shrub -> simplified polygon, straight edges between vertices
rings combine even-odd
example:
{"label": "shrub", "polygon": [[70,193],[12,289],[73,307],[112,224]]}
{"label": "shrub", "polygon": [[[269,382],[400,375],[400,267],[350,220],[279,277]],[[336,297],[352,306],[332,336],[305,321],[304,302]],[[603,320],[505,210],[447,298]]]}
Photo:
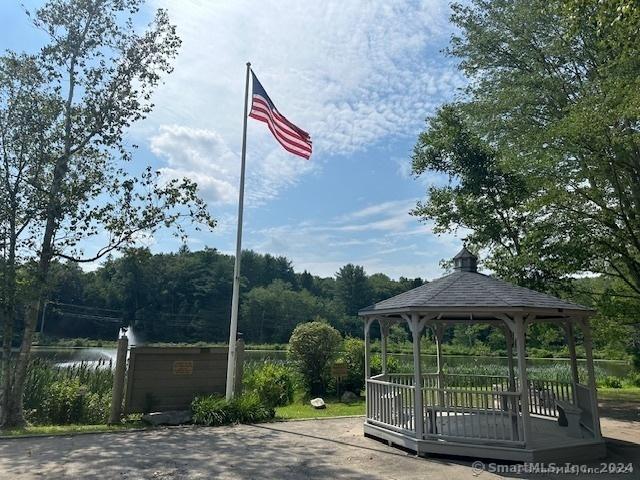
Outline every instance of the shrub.
{"label": "shrub", "polygon": [[25,385],[24,400],[25,416],[29,422],[39,424],[98,423],[105,423],[108,417],[113,373],[109,362],[99,362],[95,364],[84,362],[68,367],[60,367],[47,360],[33,358],[29,365]]}
{"label": "shrub", "polygon": [[111,404],[111,393],[100,394],[94,393],[90,393],[86,395],[85,410],[85,415],[82,423],[93,424],[103,424],[107,422],[109,416]]}
{"label": "shrub", "polygon": [[365,377],[364,358],[364,341],[356,338],[348,338],[344,340],[343,349],[343,359],[347,367],[347,376],[342,384],[344,390],[349,390],[359,395],[364,386],[364,375]]}
{"label": "shrub", "polygon": [[[397,358],[393,356],[387,355],[387,373],[413,373],[413,364],[408,362],[402,362]],[[376,355],[372,355],[370,365],[371,375],[377,375],[382,373],[382,364],[381,355],[377,354]]]}
{"label": "shrub", "polygon": [[245,394],[229,402],[229,406],[231,411],[231,415],[234,423],[258,423],[272,420],[275,416],[275,411],[272,407],[266,406],[255,394]]}
{"label": "shrub", "polygon": [[529,347],[527,352],[530,357],[537,358],[553,358],[555,354],[551,351],[547,349],[543,348]]}
{"label": "shrub", "polygon": [[289,353],[291,358],[296,364],[305,382],[306,392],[314,395],[324,393],[326,387],[327,371],[330,364],[336,357],[342,342],[342,338],[339,332],[328,324],[322,321],[315,321],[301,324],[294,329],[289,342]]}
{"label": "shrub", "polygon": [[82,415],[83,397],[86,391],[77,379],[57,381],[51,384],[48,390],[48,396],[45,400],[42,406],[42,413],[45,419],[55,424],[59,424],[80,423],[80,418]]}
{"label": "shrub", "polygon": [[632,386],[636,387],[640,387],[640,372],[634,372],[628,375],[628,383]]}
{"label": "shrub", "polygon": [[191,405],[192,414],[194,423],[209,426],[216,426],[234,423],[256,423],[268,421],[275,417],[275,412],[273,408],[265,406],[255,394],[246,394],[228,401],[218,395],[199,396],[194,399]]}
{"label": "shrub", "polygon": [[606,376],[600,381],[601,385],[608,388],[612,388],[617,389],[622,388],[622,382],[620,378],[612,376]]}
{"label": "shrub", "polygon": [[490,346],[480,342],[478,342],[474,344],[474,345],[470,350],[469,354],[476,356],[489,356],[492,354],[492,350]]}
{"label": "shrub", "polygon": [[29,414],[29,420],[44,424],[92,424],[106,423],[108,417],[110,405],[110,395],[92,392],[76,378],[56,381],[48,385],[46,397],[38,408],[28,410]]}
{"label": "shrub", "polygon": [[263,362],[255,367],[247,370],[244,381],[247,391],[252,392],[261,400],[263,404],[269,407],[283,406],[289,404],[293,401],[294,391],[294,382],[292,373],[289,367],[285,365],[271,362]]}
{"label": "shrub", "polygon": [[631,363],[636,370],[640,370],[640,348],[636,348],[631,355]]}
{"label": "shrub", "polygon": [[212,426],[226,424],[231,422],[229,415],[229,411],[226,400],[221,396],[198,396],[192,401],[191,406],[193,422],[197,424]]}

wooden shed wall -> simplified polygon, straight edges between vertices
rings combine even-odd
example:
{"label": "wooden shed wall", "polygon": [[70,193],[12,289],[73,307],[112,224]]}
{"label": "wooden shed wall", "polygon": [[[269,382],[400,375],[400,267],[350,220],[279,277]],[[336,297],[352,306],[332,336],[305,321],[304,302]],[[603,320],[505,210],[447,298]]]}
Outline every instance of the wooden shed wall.
{"label": "wooden shed wall", "polygon": [[[132,347],[130,351],[125,399],[125,413],[140,413],[150,411],[183,410],[188,408],[195,395],[216,393],[225,395],[228,347]],[[238,341],[236,392],[240,392],[242,381],[242,366],[244,354],[243,342]]]}

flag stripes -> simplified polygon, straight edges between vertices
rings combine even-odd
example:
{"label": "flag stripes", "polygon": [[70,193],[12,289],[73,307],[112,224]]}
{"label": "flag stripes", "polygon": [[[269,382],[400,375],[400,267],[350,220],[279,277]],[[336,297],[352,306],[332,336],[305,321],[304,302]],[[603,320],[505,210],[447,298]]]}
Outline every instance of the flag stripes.
{"label": "flag stripes", "polygon": [[309,160],[312,152],[312,143],[309,134],[295,125],[278,112],[275,106],[253,72],[252,71],[253,83],[253,89],[251,110],[249,116],[259,121],[266,123],[269,129],[276,139],[286,151]]}

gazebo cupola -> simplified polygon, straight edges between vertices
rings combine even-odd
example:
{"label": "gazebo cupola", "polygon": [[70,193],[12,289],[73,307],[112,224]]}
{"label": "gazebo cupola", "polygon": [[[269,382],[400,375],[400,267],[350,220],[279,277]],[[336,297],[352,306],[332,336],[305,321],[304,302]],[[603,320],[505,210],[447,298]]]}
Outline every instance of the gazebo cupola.
{"label": "gazebo cupola", "polygon": [[[601,458],[607,453],[601,434],[597,405],[591,334],[589,318],[594,312],[588,308],[552,296],[515,285],[477,271],[478,258],[465,246],[453,259],[454,272],[360,310],[359,314],[365,321],[366,420],[364,426],[365,434],[422,453],[435,453],[525,461],[566,461]],[[504,372],[494,375],[453,374],[448,372],[442,352],[446,329],[453,325],[469,325],[478,323],[489,325],[504,333],[506,349]],[[529,378],[526,353],[527,326],[540,322],[555,324],[565,332],[570,360],[567,364],[567,374],[572,380]],[[413,348],[413,374],[389,371],[387,341],[392,324],[406,324],[411,332]],[[381,374],[371,376],[370,327],[375,320],[380,324]],[[425,329],[430,329],[436,346],[435,371],[425,368],[425,359],[421,354],[421,342]],[[576,328],[581,330],[585,355],[586,375],[578,371],[576,356]]]}
{"label": "gazebo cupola", "polygon": [[453,258],[454,264],[454,270],[456,271],[477,272],[477,257],[473,254],[464,246],[460,252]]}

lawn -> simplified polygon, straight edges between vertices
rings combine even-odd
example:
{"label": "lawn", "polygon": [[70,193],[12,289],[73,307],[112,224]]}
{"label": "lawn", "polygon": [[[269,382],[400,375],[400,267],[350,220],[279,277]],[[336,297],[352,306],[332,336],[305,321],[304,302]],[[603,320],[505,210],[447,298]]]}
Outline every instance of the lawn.
{"label": "lawn", "polygon": [[[327,408],[318,410],[312,407],[309,403],[298,400],[290,405],[276,408],[276,420],[311,419],[345,416],[365,415],[365,403],[364,399],[352,404],[345,404],[333,399],[327,399]],[[138,421],[133,421],[118,425],[84,425],[30,426],[25,428],[0,431],[0,436],[58,435],[66,435],[71,434],[108,432],[139,428],[152,428]],[[598,400],[608,401],[640,403],[640,387],[628,387],[623,389],[605,388],[598,388]]]}
{"label": "lawn", "polygon": [[86,425],[49,425],[29,426],[22,428],[0,430],[0,436],[8,436],[13,437],[37,435],[39,436],[62,435],[85,433],[97,433],[117,431],[140,428],[151,428],[140,422],[128,422],[128,423],[113,425],[100,424]]}
{"label": "lawn", "polygon": [[[153,428],[140,422],[128,422],[124,424],[114,425],[97,424],[93,425],[58,425],[30,426],[20,429],[0,430],[0,437],[5,436],[15,437],[37,435],[43,436],[56,435],[65,435],[85,433],[97,433],[119,431],[140,428]],[[327,408],[319,410],[313,408],[310,404],[297,402],[287,406],[276,408],[276,420],[306,419],[344,416],[365,415],[365,404],[364,399],[354,404],[346,404],[335,401],[327,401]]]}
{"label": "lawn", "polygon": [[606,401],[635,402],[640,403],[640,387],[626,387],[621,389],[598,387],[598,399]]}
{"label": "lawn", "polygon": [[326,400],[326,409],[314,409],[308,402],[304,403],[297,401],[290,405],[276,408],[276,419],[283,420],[302,419],[321,418],[341,416],[365,415],[365,401],[364,399],[352,404],[347,404],[334,400]]}
{"label": "lawn", "polygon": [[[276,408],[276,418],[282,420],[302,419],[313,418],[322,418],[340,416],[365,415],[365,402],[363,398],[361,401],[349,405],[335,401],[327,400],[327,408],[320,410],[315,409],[307,402],[304,403],[299,400],[288,406]],[[606,401],[611,401],[630,402],[640,404],[640,387],[627,387],[622,389],[606,388],[598,388],[598,399]]]}

